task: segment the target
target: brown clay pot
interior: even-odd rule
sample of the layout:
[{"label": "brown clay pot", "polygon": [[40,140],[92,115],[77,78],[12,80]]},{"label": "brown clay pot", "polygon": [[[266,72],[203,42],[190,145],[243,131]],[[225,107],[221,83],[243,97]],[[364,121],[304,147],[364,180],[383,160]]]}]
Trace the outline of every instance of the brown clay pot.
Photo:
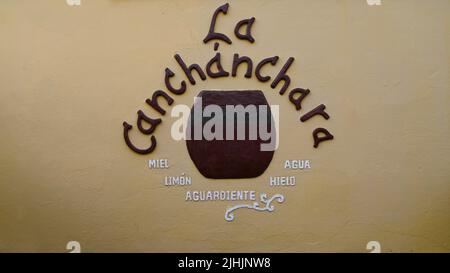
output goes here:
[{"label": "brown clay pot", "polygon": [[[223,127],[223,140],[206,140],[203,136],[201,140],[186,140],[187,148],[190,156],[195,165],[202,175],[208,178],[219,179],[253,178],[262,174],[268,167],[273,157],[274,151],[261,151],[261,144],[269,142],[261,139],[258,132],[256,140],[249,140],[248,135],[249,124],[247,119],[246,128],[246,136],[245,140],[226,140],[226,131]],[[225,105],[241,105],[245,106],[252,104],[258,108],[259,105],[268,105],[268,113],[267,122],[269,130],[275,130],[273,123],[271,112],[264,94],[260,91],[249,91],[202,91],[196,96],[202,98],[202,110],[208,105],[214,104],[220,106],[224,114],[224,126],[226,121],[226,117]],[[193,119],[194,107],[192,107],[187,133],[193,133]],[[202,126],[211,118],[202,118]],[[234,129],[235,135],[237,128],[236,116],[235,116]]]}]

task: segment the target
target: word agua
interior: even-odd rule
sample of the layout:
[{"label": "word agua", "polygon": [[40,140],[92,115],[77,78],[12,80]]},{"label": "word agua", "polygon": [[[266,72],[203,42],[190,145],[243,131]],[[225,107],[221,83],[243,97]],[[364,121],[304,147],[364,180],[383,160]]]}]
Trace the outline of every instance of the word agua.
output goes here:
[{"label": "word agua", "polygon": [[[183,71],[188,80],[191,85],[197,84],[193,72],[195,71],[199,78],[204,81],[208,78],[230,77],[228,76],[236,77],[238,68],[244,64],[246,65],[246,69],[244,77],[251,78],[254,74],[259,82],[267,82],[271,81],[270,86],[273,90],[282,83],[279,94],[284,95],[289,88],[291,79],[287,72],[295,59],[290,56],[272,81],[272,76],[263,74],[261,70],[268,65],[275,66],[279,60],[278,56],[267,57],[257,62],[254,69],[254,62],[249,56],[240,56],[237,52],[233,56],[233,60],[231,69],[231,73],[223,68],[221,61],[221,55],[218,51],[213,58],[207,63],[204,69],[196,63],[188,65],[179,54],[175,54],[174,58]],[[150,136],[150,140],[151,144],[146,148],[139,148],[134,145],[129,137],[129,131],[134,127],[127,122],[123,122],[123,133],[125,141],[128,147],[135,152],[141,154],[148,154],[154,151],[158,142],[153,134],[155,130],[162,122],[161,118],[152,118],[148,116],[140,109],[137,113],[137,119],[136,124],[140,133]],[[222,33],[215,32],[215,27],[219,13],[227,14],[229,6],[228,3],[217,8],[212,17],[208,34],[203,41],[206,44],[211,41],[215,40],[222,41],[228,44],[233,44],[228,36]],[[163,90],[157,90],[145,102],[162,116],[166,115],[166,110],[159,104],[159,99],[163,99],[170,107],[174,102],[173,97]],[[254,43],[255,40],[251,33],[253,23],[255,22],[255,17],[242,20],[237,23],[234,30],[235,36],[239,39]],[[175,86],[170,80],[176,75],[171,69],[166,68],[164,81],[167,89],[170,93],[176,96],[184,94],[187,90],[187,84],[184,79]],[[289,91],[288,97],[290,101],[295,107],[298,112],[302,109],[302,101],[312,92],[308,89],[298,88],[294,88]],[[314,141],[314,147],[317,148],[321,142],[333,139],[333,135],[325,128],[316,128],[312,133]],[[331,117],[325,112],[326,106],[323,104],[320,105],[301,116],[299,121],[304,122],[315,116],[320,116],[327,120]],[[219,42],[214,42],[214,51],[217,51],[219,47]],[[245,27],[245,34],[241,34],[241,29]]]},{"label": "word agua", "polygon": [[310,160],[286,160],[284,164],[284,168],[287,169],[296,169],[294,170],[301,169],[299,170],[307,169],[311,169],[311,164]]}]

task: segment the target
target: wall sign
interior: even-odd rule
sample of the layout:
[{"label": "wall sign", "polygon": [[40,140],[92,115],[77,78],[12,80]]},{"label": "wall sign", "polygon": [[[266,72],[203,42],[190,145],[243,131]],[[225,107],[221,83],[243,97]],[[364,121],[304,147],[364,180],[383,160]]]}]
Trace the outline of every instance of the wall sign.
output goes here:
[{"label": "wall sign", "polygon": [[[196,168],[204,177],[212,179],[231,179],[254,178],[262,175],[271,162],[278,143],[278,107],[269,104],[262,90],[203,90],[196,93],[194,105],[188,108],[188,112],[182,120],[182,139],[186,141],[187,151]],[[170,68],[165,68],[164,75],[165,90],[155,90],[145,102],[160,115],[153,117],[148,116],[141,110],[137,111],[136,127],[140,133],[149,137],[148,147],[137,147],[130,138],[129,133],[134,127],[127,122],[123,122],[123,134],[126,145],[134,152],[143,155],[151,154],[157,148],[157,129],[170,107],[172,107],[172,115],[179,110],[174,104],[177,96],[185,95],[199,81],[224,77],[236,77],[243,76],[264,83],[290,101],[294,110],[300,112],[299,123],[306,122],[317,116],[327,121],[330,117],[323,104],[303,112],[302,103],[311,93],[310,89],[291,86],[291,77],[287,72],[296,59],[289,56],[282,65],[279,56],[275,55],[258,60],[237,53],[233,54],[231,67],[222,67],[222,56],[219,50],[220,45],[229,46],[233,44],[232,37],[252,45],[256,40],[252,33],[255,17],[246,18],[237,22],[233,31],[234,37],[216,31],[216,25],[220,23],[220,18],[228,13],[229,7],[228,3],[217,8],[212,15],[208,32],[203,40],[203,44],[213,44],[214,56],[204,65],[189,62],[179,54],[175,54],[174,58],[183,72],[186,79],[178,82],[173,81],[175,74]],[[189,202],[208,201],[241,201],[242,203],[228,208],[225,212],[224,219],[233,222],[237,210],[243,208],[261,212],[271,212],[275,209],[274,204],[284,202],[285,198],[281,193],[269,196],[265,193],[256,194],[254,190],[242,191],[186,191],[185,201]],[[166,176],[163,183],[168,187],[177,186],[194,187],[195,183],[184,171],[181,176]],[[318,148],[323,142],[331,140],[335,137],[324,127],[318,127],[311,132],[313,148]],[[306,171],[311,168],[311,162],[307,160],[288,159],[284,165],[285,170]],[[296,185],[296,176],[271,177],[268,182],[271,187],[291,187]],[[166,159],[149,159],[149,169],[168,169],[171,163]],[[274,75],[264,74],[263,69],[267,66],[279,67],[279,72]],[[238,73],[238,67],[243,67],[245,74]]]}]

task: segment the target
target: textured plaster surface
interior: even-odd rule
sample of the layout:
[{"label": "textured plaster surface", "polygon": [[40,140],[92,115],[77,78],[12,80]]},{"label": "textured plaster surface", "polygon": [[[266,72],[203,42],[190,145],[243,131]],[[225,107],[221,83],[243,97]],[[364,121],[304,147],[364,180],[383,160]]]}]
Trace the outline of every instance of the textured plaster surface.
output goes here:
[{"label": "textured plaster surface", "polygon": [[[83,0],[81,6],[71,7],[62,0],[1,0],[0,8],[0,251],[41,251],[63,252],[68,241],[80,241],[83,251],[196,251],[250,251],[317,252],[343,251],[365,252],[367,241],[380,241],[383,252],[450,252],[450,70],[450,0],[414,0],[382,1],[382,6],[370,6],[363,0],[324,1],[231,1],[228,15],[219,17],[216,30],[225,32],[233,41],[232,45],[219,45],[224,67],[229,72],[234,52],[256,59],[280,55],[279,65],[265,69],[266,74],[275,75],[289,56],[297,58],[289,70],[292,86],[312,89],[300,112],[267,84],[243,77],[244,71],[240,70],[236,78],[207,79],[189,87],[185,94],[175,97],[177,103],[192,105],[194,94],[207,89],[239,89],[262,90],[270,104],[280,104],[280,146],[266,172],[260,178],[235,181],[213,181],[203,178],[190,160],[184,142],[175,142],[170,137],[171,117],[166,117],[155,133],[159,144],[155,152],[147,156],[137,155],[127,148],[122,137],[123,120],[134,124],[137,110],[142,109],[151,116],[157,114],[143,103],[155,90],[164,88],[164,69],[169,66],[177,75],[173,80],[185,79],[172,55],[179,53],[187,61],[204,65],[214,56],[213,43],[203,45],[212,12],[225,1],[183,1]],[[161,184],[165,175],[179,175],[184,172],[193,178],[190,190],[245,189],[285,194],[287,200],[272,213],[257,213],[241,210],[236,221],[225,223],[223,213],[230,202],[188,203],[184,201],[185,187],[168,188]],[[254,44],[237,40],[232,31],[237,21],[256,16],[253,28]],[[324,102],[331,117],[328,122],[317,116],[304,124],[299,122],[300,115]],[[271,176],[296,175],[298,184],[293,188],[271,188],[267,182]],[[326,127],[336,138],[313,149],[311,132],[318,127]],[[285,159],[311,159],[313,169],[305,171],[283,170]],[[147,159],[169,158],[170,170],[148,170]],[[133,140],[140,145],[148,145],[148,139],[133,132]]]}]

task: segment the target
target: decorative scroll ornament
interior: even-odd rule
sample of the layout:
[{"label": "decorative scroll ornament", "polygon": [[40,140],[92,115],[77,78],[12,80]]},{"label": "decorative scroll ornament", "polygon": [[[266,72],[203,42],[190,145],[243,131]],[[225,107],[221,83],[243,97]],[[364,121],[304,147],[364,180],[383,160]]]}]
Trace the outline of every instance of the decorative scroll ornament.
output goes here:
[{"label": "decorative scroll ornament", "polygon": [[237,205],[227,209],[225,213],[225,220],[230,222],[234,220],[235,216],[234,215],[234,211],[238,209],[245,208],[252,209],[261,212],[265,211],[269,212],[273,212],[275,208],[275,206],[270,204],[275,200],[279,203],[283,203],[285,198],[282,194],[276,194],[272,196],[269,200],[266,193],[261,193],[260,196],[260,202],[265,206],[260,206],[260,203],[256,202],[252,204],[245,204]]}]

